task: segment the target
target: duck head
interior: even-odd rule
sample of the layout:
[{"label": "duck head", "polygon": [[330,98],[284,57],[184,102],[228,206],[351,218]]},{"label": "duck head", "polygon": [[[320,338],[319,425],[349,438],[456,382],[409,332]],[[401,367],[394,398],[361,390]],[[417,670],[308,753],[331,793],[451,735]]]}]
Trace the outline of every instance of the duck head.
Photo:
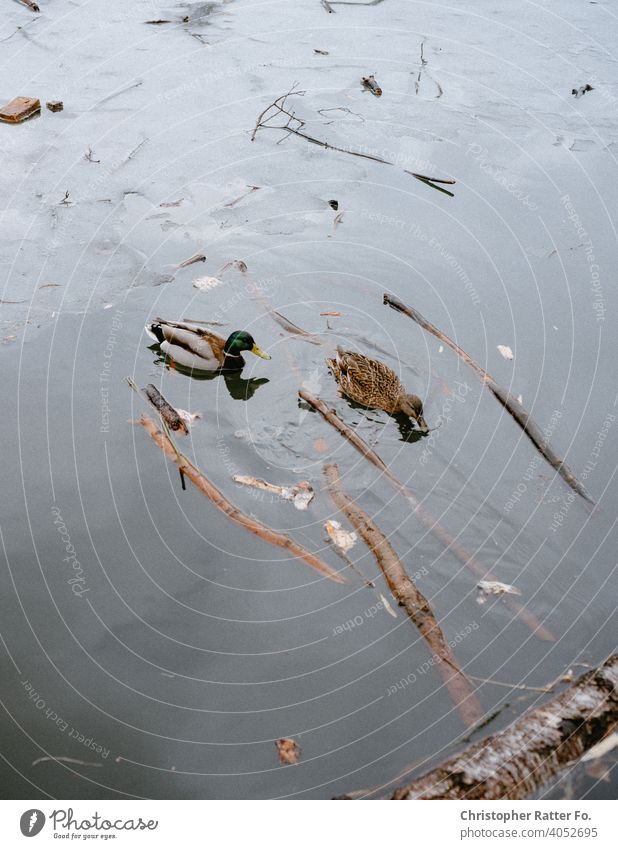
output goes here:
[{"label": "duck head", "polygon": [[270,355],[262,350],[255,342],[251,334],[246,331],[235,331],[230,334],[225,343],[224,352],[228,357],[237,357],[241,356],[242,352],[247,351],[251,352],[257,356],[267,360],[271,359]]},{"label": "duck head", "polygon": [[423,404],[420,398],[413,394],[407,394],[402,397],[400,404],[400,411],[412,419],[415,420],[421,432],[426,433],[430,430],[423,416]]}]

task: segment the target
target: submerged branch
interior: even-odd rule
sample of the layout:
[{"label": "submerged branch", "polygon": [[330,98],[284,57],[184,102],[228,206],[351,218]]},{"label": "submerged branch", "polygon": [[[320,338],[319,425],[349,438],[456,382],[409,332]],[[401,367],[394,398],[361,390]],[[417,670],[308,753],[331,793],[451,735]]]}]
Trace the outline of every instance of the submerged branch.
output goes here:
[{"label": "submerged branch", "polygon": [[343,583],[344,579],[321,559],[311,553],[288,536],[280,533],[244,513],[227,499],[223,493],[183,454],[179,453],[173,444],[149,416],[142,416],[138,422],[163,452],[177,464],[181,472],[220,510],[231,520],[268,543],[284,549],[293,557],[301,559],[318,572],[336,582]]},{"label": "submerged branch", "polygon": [[492,378],[485,370],[456,343],[427,320],[416,310],[406,305],[397,298],[388,294],[384,294],[384,304],[406,315],[454,351],[469,366],[478,374],[482,382],[513,417],[547,461],[561,476],[570,487],[588,502],[594,503],[592,499],[566,463],[555,452],[536,423],[518,400]]},{"label": "submerged branch", "polygon": [[613,729],[618,721],[618,654],[614,654],[600,667],[584,674],[564,692],[543,706],[529,711],[502,731],[468,747],[465,751],[449,759],[430,772],[397,789],[390,798],[400,800],[423,799],[494,800],[527,798],[571,763],[575,761]]},{"label": "submerged branch", "polygon": [[404,609],[427,643],[437,661],[437,668],[466,726],[470,727],[481,719],[483,712],[473,687],[460,668],[447,642],[428,601],[415,585],[403,567],[399,558],[388,540],[371,518],[342,488],[336,464],[328,463],[324,469],[328,490],[335,505],[347,518],[373,554],[394,597]]},{"label": "submerged branch", "polygon": [[[492,573],[481,564],[459,543],[451,535],[416,498],[406,485],[395,476],[381,459],[358,434],[353,431],[320,399],[315,397],[305,389],[300,389],[299,394],[300,398],[310,405],[371,463],[383,473],[412,507],[415,514],[423,525],[467,568],[476,575],[487,580],[496,580]],[[511,595],[505,595],[504,602],[539,639],[546,641],[554,641],[554,636],[527,608]]]}]

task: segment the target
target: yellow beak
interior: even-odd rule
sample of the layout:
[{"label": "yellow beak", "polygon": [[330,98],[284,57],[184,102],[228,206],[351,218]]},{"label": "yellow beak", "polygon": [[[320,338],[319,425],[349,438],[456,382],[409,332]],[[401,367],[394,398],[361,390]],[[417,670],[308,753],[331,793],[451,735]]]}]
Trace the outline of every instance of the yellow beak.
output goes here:
[{"label": "yellow beak", "polygon": [[270,360],[271,356],[267,353],[262,350],[257,344],[254,344],[251,350],[251,352],[257,356],[266,360]]}]

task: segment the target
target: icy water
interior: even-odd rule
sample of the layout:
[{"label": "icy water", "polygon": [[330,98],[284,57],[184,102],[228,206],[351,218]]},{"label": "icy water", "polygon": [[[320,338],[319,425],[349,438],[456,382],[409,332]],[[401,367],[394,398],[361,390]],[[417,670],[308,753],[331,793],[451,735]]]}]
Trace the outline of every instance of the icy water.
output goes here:
[{"label": "icy water", "polygon": [[[0,27],[1,101],[21,95],[64,100],[64,110],[0,129],[2,218],[0,327],[3,406],[1,525],[2,789],[12,798],[324,798],[387,785],[422,771],[456,750],[466,732],[419,633],[400,609],[395,619],[376,601],[387,589],[369,552],[360,541],[349,554],[377,586],[374,592],[325,544],[324,520],[338,516],[323,486],[322,465],[335,459],[347,490],[375,519],[428,599],[464,671],[477,678],[537,688],[602,661],[616,646],[616,231],[617,78],[612,4],[426,3],[389,0],[371,7],[336,5],[330,15],[318,0],[191,3],[42,1],[40,16],[19,3],[6,3]],[[287,533],[346,575],[340,586],[228,522],[191,484],[182,492],[177,470],[133,421],[147,408],[125,383],[128,374],[141,386],[154,382],[174,405],[203,415],[181,448],[244,511]],[[223,321],[222,333],[248,328],[273,361],[250,357],[242,380],[196,380],[168,367],[142,330],[156,316]],[[477,578],[421,525],[395,490],[318,415],[297,403],[301,384],[321,397],[363,436],[449,532],[499,580],[519,588],[521,602],[555,637],[541,640],[496,596],[478,604]],[[424,399],[430,437],[405,439],[388,415],[355,407],[339,397],[323,360],[339,344],[382,358]],[[383,292],[396,294],[452,337],[526,406],[600,506],[591,512],[542,459],[516,424],[449,349],[382,303]],[[489,723],[472,738],[500,729],[548,695],[474,680]],[[293,87],[306,93],[287,100],[308,134],[335,146],[385,159],[390,165],[319,147],[276,128],[250,133],[261,110]],[[250,474],[281,485],[309,479],[317,494],[307,511],[234,484],[232,474]],[[615,796],[611,755],[603,778],[584,775],[575,792],[592,797]],[[274,742],[292,736],[303,750],[298,766],[280,765]],[[270,307],[320,338],[321,346],[288,332],[272,319]],[[404,172],[456,179],[451,198]],[[359,82],[374,73],[384,93],[375,98]],[[202,292],[192,282],[216,275],[222,284]],[[198,252],[207,262],[175,267]],[[570,93],[587,82],[594,88],[577,99]],[[496,346],[510,346],[515,359],[505,360]],[[243,259],[247,272],[222,266]]]}]

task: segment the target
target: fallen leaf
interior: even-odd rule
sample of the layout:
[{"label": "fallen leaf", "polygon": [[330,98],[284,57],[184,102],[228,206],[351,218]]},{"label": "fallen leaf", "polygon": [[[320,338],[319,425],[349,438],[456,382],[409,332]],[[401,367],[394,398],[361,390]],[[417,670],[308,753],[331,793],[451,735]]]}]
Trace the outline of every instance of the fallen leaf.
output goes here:
[{"label": "fallen leaf", "polygon": [[397,618],[397,614],[383,594],[380,593],[380,598],[383,605],[386,610],[393,618]]},{"label": "fallen leaf", "polygon": [[185,410],[176,407],[176,411],[187,427],[188,429],[192,426],[194,422],[202,418],[201,413],[191,413]]},{"label": "fallen leaf", "polygon": [[282,738],[275,741],[280,762],[284,764],[292,765],[297,763],[301,754],[301,750],[297,743],[292,738]]},{"label": "fallen leaf", "polygon": [[503,357],[508,360],[513,360],[513,354],[512,350],[509,346],[499,345],[496,347]]},{"label": "fallen leaf", "polygon": [[328,520],[324,523],[324,527],[332,543],[345,553],[354,546],[358,538],[355,532],[349,532],[342,529],[341,523],[335,520]]},{"label": "fallen leaf", "polygon": [[198,278],[193,281],[193,287],[201,291],[209,291],[217,287],[223,283],[219,278],[207,276]]},{"label": "fallen leaf", "polygon": [[323,311],[325,312],[320,312],[320,316],[326,316],[341,317],[343,313],[336,311]]},{"label": "fallen leaf", "polygon": [[184,199],[184,198],[182,198],[176,201],[167,202],[163,202],[158,205],[162,208],[166,208],[179,207],[182,203]]},{"label": "fallen leaf", "polygon": [[295,507],[300,510],[305,510],[313,499],[315,494],[314,490],[308,481],[303,481],[291,486],[282,486],[269,483],[261,479],[258,479],[251,476],[233,475],[233,480],[238,483],[275,494],[285,500],[292,501]]},{"label": "fallen leaf", "polygon": [[314,53],[322,55],[329,55],[329,51],[314,48]]},{"label": "fallen leaf", "polygon": [[497,581],[479,581],[477,586],[481,592],[477,598],[477,601],[480,605],[485,603],[488,595],[501,595],[506,594],[521,595],[520,590],[511,585]]}]

